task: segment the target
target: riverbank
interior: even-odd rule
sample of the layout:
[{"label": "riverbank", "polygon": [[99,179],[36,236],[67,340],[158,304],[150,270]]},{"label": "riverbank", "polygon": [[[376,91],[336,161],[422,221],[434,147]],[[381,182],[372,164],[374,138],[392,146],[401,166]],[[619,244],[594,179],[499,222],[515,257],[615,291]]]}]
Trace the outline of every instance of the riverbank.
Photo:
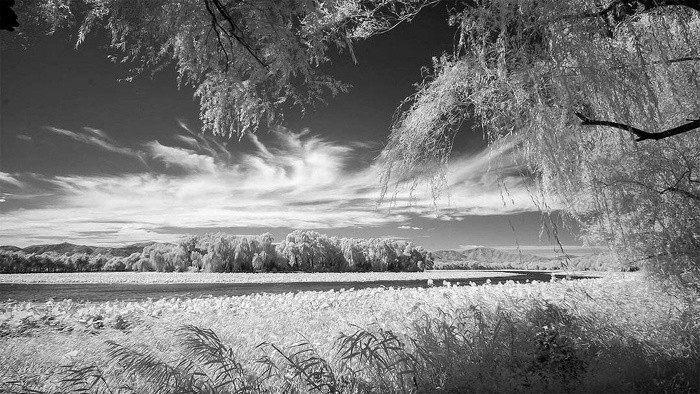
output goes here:
[{"label": "riverbank", "polygon": [[[65,300],[100,302],[120,300],[125,301],[136,301],[165,298],[184,298],[238,296],[266,293],[277,294],[310,291],[339,291],[353,289],[380,288],[410,288],[458,285],[481,285],[491,283],[495,284],[510,281],[518,283],[545,282],[552,280],[552,274],[548,272],[515,271],[511,272],[484,272],[476,273],[467,271],[460,275],[456,273],[448,278],[438,275],[413,275],[396,274],[392,275],[368,273],[359,276],[362,280],[353,280],[353,275],[329,275],[321,277],[326,281],[309,281],[317,278],[315,274],[297,275],[282,274],[272,277],[258,278],[258,282],[196,282],[146,283],[140,282],[92,283],[48,283],[40,282],[18,283],[0,283],[0,300],[30,301]],[[587,276],[577,276],[569,275],[569,279],[591,278]],[[556,274],[555,278],[567,278],[567,275]],[[336,279],[344,279],[344,281],[330,281]]]},{"label": "riverbank", "polygon": [[[126,283],[140,284],[175,283],[281,283],[304,282],[360,282],[426,280],[442,280],[492,278],[503,278],[518,275],[511,270],[431,270],[422,272],[336,272],[319,273],[293,272],[267,273],[212,273],[194,272],[190,273],[136,272],[103,272],[0,274],[0,285],[4,283],[40,284],[73,284],[86,283],[103,284]],[[557,276],[569,274],[580,276],[610,276],[611,272],[579,271],[572,272],[556,271]],[[534,270],[530,272],[550,272],[542,270]]]}]

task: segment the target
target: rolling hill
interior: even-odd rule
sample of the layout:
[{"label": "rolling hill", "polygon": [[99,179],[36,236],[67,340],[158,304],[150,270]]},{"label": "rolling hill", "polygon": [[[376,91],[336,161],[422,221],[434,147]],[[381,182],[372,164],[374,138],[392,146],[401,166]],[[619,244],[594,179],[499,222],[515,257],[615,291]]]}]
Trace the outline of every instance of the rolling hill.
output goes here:
[{"label": "rolling hill", "polygon": [[140,253],[144,247],[153,243],[151,242],[127,245],[122,247],[105,247],[78,245],[69,243],[34,245],[23,248],[19,248],[14,246],[0,246],[0,250],[13,251],[21,251],[28,253],[41,254],[47,252],[52,252],[58,254],[79,254],[84,253],[89,255],[96,254],[107,254],[118,257],[127,257],[133,253]]},{"label": "rolling hill", "polygon": [[485,247],[480,247],[472,249],[457,251],[449,250],[432,252],[433,256],[435,260],[448,261],[471,261],[487,263],[498,262],[525,262],[542,261],[557,260],[559,259],[548,258],[529,254],[506,251]]},{"label": "rolling hill", "polygon": [[[434,269],[560,269],[565,264],[569,269],[582,270],[622,270],[621,266],[610,253],[600,252],[581,255],[568,255],[568,262],[564,256],[552,257],[544,257],[531,254],[506,251],[485,247],[479,247],[460,251],[452,250],[441,250],[432,252],[435,262]],[[627,269],[636,269],[636,267],[628,267]]]}]

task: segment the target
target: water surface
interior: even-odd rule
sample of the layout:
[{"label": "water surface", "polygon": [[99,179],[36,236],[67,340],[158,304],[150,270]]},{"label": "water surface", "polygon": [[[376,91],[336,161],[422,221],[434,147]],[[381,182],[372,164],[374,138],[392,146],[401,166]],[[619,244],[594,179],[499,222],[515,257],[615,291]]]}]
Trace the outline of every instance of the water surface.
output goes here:
[{"label": "water surface", "polygon": [[[260,293],[294,293],[302,291],[325,291],[345,289],[360,289],[382,287],[407,288],[428,287],[428,280],[384,280],[368,282],[301,282],[279,283],[184,283],[150,284],[119,283],[107,284],[22,284],[0,283],[0,300],[35,301],[44,301],[51,298],[55,300],[70,299],[77,301],[85,301],[100,302],[118,300],[140,301],[140,300],[177,297],[228,296],[239,296]],[[463,285],[473,282],[482,286],[488,279],[492,283],[502,283],[510,280],[521,283],[528,281],[550,281],[551,273],[522,271],[507,271],[518,274],[506,277],[480,278],[449,279],[452,284],[459,282]],[[443,284],[443,280],[435,280],[434,285],[438,286]],[[556,274],[560,279],[564,274]],[[580,276],[571,279],[585,278]]]}]

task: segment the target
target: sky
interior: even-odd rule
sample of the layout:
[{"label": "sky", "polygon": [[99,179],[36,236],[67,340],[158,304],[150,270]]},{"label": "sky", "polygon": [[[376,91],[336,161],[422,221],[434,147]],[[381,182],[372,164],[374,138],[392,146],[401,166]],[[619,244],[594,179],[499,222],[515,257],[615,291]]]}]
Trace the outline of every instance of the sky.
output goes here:
[{"label": "sky", "polygon": [[[38,38],[25,50],[0,42],[0,244],[21,246],[65,242],[93,245],[113,245],[149,241],[175,241],[184,235],[220,231],[238,234],[258,234],[270,231],[277,241],[293,229],[306,229],[341,237],[386,237],[410,240],[429,249],[461,249],[479,245],[509,247],[547,247],[556,243],[542,231],[541,216],[532,200],[532,183],[521,177],[513,159],[513,146],[508,142],[488,148],[480,131],[467,127],[459,132],[448,169],[447,187],[436,200],[424,185],[412,192],[400,184],[389,200],[379,202],[379,168],[375,160],[387,140],[394,110],[422,78],[421,67],[430,66],[432,57],[452,49],[454,31],[446,24],[444,10],[433,8],[387,33],[355,44],[356,65],[348,54],[334,54],[324,69],[354,88],[305,116],[289,112],[283,125],[231,140],[201,132],[198,104],[190,87],[178,88],[172,68],[125,83],[118,80],[128,75],[129,65],[110,63],[106,35],[97,33],[75,50],[71,31]],[[572,233],[559,227],[560,242],[569,245],[579,244]],[[7,40],[9,32],[1,31],[0,40]]]}]

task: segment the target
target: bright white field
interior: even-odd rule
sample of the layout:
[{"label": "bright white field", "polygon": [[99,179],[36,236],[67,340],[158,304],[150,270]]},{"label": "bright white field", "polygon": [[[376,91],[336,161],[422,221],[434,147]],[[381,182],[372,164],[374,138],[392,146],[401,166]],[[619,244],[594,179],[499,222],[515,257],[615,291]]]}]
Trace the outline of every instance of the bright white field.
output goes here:
[{"label": "bright white field", "polygon": [[41,273],[19,274],[0,274],[0,283],[19,283],[23,284],[34,283],[57,284],[82,283],[131,283],[138,284],[161,283],[281,283],[304,282],[361,282],[384,281],[464,279],[506,277],[516,275],[507,272],[460,270],[436,270],[423,272],[356,272],[334,273],[303,273],[299,272],[285,273],[171,273],[149,272],[101,272],[79,273]]},{"label": "bright white field", "polygon": [[[360,327],[366,328],[379,327],[409,334],[413,323],[427,315],[448,319],[455,314],[475,306],[485,311],[500,308],[518,313],[528,302],[547,300],[615,327],[623,327],[641,339],[653,337],[656,343],[668,344],[668,351],[672,351],[674,340],[664,328],[676,313],[675,300],[644,280],[638,272],[594,279],[516,284],[511,281],[500,285],[472,286],[447,286],[408,289],[376,288],[357,290],[276,294],[260,294],[236,297],[219,297],[131,302],[77,303],[69,300],[58,302],[0,302],[0,327],[7,333],[0,338],[0,380],[20,376],[40,376],[50,389],[58,366],[77,360],[88,363],[104,353],[106,339],[127,345],[147,344],[168,359],[178,344],[172,330],[186,323],[212,329],[228,344],[233,347],[241,360],[253,360],[260,355],[256,345],[268,341],[284,347],[304,339],[316,346],[322,356],[332,357],[334,342],[340,332],[350,334]],[[92,324],[99,315],[105,326],[96,329]],[[128,329],[117,329],[119,320],[129,322]],[[29,322],[36,322],[36,328],[23,332]]]}]

